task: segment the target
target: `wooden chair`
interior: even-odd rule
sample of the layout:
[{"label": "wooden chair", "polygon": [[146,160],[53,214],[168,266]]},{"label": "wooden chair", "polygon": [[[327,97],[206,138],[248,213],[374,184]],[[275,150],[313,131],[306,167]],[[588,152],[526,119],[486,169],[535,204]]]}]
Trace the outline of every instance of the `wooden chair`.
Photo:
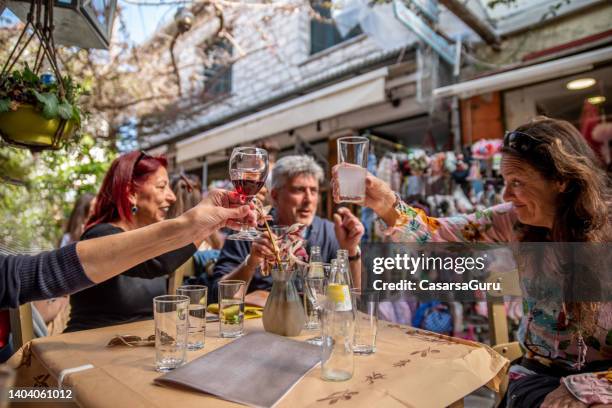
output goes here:
[{"label": "wooden chair", "polygon": [[[490,339],[490,344],[495,345],[509,343],[507,317],[504,302],[488,300],[488,315]],[[487,294],[487,299],[498,298],[505,296],[510,296],[521,297],[522,293],[517,272],[515,273],[507,273],[499,274],[493,273],[487,281],[501,283],[502,287],[502,291],[498,293],[491,291]]]},{"label": "wooden chair", "polygon": [[[518,342],[511,342],[509,343],[494,345],[493,349],[500,354],[505,357],[510,361],[513,361],[519,358],[524,354]],[[499,406],[501,399],[506,393],[508,388],[509,378],[507,374],[502,381],[499,388],[499,393],[496,402],[496,406]]]},{"label": "wooden chair", "polygon": [[[490,343],[493,349],[509,360],[512,361],[522,356],[522,351],[518,342],[509,342],[507,316],[504,302],[488,301],[488,315],[489,323]],[[508,274],[510,273],[498,274],[493,273],[488,282],[502,282],[503,293],[488,293],[489,298],[506,295],[518,297],[522,296],[518,275],[518,273]],[[508,385],[508,376],[506,375],[500,385],[499,393],[497,397],[496,406],[501,402],[501,397],[506,393]]]},{"label": "wooden chair", "polygon": [[10,309],[10,319],[11,331],[13,338],[13,345],[15,351],[34,338],[34,334],[32,316],[32,309],[30,303],[26,303],[18,308]]},{"label": "wooden chair", "polygon": [[195,267],[194,258],[190,257],[187,261],[178,268],[169,276],[168,289],[168,294],[176,294],[176,290],[183,284],[183,278],[186,276],[193,276],[195,273]]},{"label": "wooden chair", "polygon": [[518,342],[509,342],[511,343],[500,344],[493,347],[494,350],[506,358],[511,361],[515,360],[519,358],[524,354]]}]

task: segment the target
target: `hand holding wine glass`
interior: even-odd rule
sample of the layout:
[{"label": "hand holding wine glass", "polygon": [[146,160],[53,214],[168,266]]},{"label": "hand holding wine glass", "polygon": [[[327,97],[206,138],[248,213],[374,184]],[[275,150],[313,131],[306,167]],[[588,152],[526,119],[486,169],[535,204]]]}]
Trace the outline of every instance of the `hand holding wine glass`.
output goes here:
[{"label": "hand holding wine glass", "polygon": [[[269,164],[267,151],[261,148],[249,147],[238,147],[233,150],[230,160],[229,167],[230,177],[238,194],[247,202],[251,201],[263,186],[267,177]],[[259,235],[254,228],[248,229],[242,228],[239,233],[228,236],[227,239],[236,240],[254,241]]]},{"label": "hand holding wine glass", "polygon": [[252,205],[245,205],[244,200],[240,199],[235,192],[222,190],[214,190],[196,206],[183,214],[183,216],[194,229],[197,234],[194,238],[198,239],[204,239],[217,230],[224,227],[235,228],[241,228],[245,225],[255,225],[256,214]]}]

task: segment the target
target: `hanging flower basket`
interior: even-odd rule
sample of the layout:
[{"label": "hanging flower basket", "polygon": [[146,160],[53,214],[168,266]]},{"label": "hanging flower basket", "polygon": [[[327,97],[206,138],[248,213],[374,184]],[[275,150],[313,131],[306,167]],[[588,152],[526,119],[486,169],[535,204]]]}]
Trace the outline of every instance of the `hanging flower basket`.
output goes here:
[{"label": "hanging flower basket", "polygon": [[[77,103],[81,89],[69,76],[61,76],[53,38],[53,0],[32,0],[27,21],[13,49],[4,64],[0,73],[0,135],[6,142],[35,151],[50,149],[59,149],[81,126],[81,112]],[[20,59],[34,38],[38,39],[39,43],[32,69]],[[22,70],[14,69],[19,61],[25,66]],[[44,71],[46,66],[46,72],[39,76],[39,72]]]},{"label": "hanging flower basket", "polygon": [[57,149],[61,147],[63,141],[68,139],[73,136],[78,127],[74,120],[56,119],[46,119],[33,105],[21,105],[15,111],[11,111],[0,113],[0,135],[8,142],[20,146],[30,147],[34,150],[41,148]]}]

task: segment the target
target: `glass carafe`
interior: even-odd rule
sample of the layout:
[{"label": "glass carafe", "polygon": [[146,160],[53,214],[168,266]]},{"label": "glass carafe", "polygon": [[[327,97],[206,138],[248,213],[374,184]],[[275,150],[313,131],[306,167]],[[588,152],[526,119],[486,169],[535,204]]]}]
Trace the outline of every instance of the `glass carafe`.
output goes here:
[{"label": "glass carafe", "polygon": [[299,335],[305,323],[305,312],[300,298],[294,283],[294,279],[296,268],[283,262],[281,269],[276,264],[272,269],[272,275],[273,281],[272,288],[265,305],[263,313],[263,323],[265,331],[284,336],[295,336]]}]

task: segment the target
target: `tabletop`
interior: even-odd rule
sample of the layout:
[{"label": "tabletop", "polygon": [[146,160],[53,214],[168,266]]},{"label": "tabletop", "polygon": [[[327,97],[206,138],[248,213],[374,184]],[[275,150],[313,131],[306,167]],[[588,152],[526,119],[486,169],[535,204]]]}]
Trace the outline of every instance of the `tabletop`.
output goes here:
[{"label": "tabletop", "polygon": [[[313,369],[278,403],[278,407],[373,406],[382,407],[442,407],[449,406],[483,385],[496,389],[508,365],[507,360],[487,346],[481,344],[380,321],[376,353],[368,356],[355,356],[355,371],[352,379],[344,382],[328,382],[320,379],[320,366]],[[106,347],[109,340],[117,335],[137,335],[144,338],[154,333],[154,322],[145,321],[36,339],[24,346],[12,359],[12,364],[18,366],[16,386],[56,386],[60,373],[69,368],[91,364],[92,368],[64,376],[64,386],[72,387],[78,405],[88,407],[167,407],[179,405],[183,408],[198,407],[230,407],[239,405],[209,395],[193,391],[160,386],[152,383],[160,374],[154,370],[154,347]],[[188,362],[233,340],[219,337],[219,323],[207,323],[206,345],[202,350],[187,352]],[[245,332],[263,331],[261,319],[245,320]],[[313,336],[313,332],[304,331],[296,340],[303,340]]]}]

